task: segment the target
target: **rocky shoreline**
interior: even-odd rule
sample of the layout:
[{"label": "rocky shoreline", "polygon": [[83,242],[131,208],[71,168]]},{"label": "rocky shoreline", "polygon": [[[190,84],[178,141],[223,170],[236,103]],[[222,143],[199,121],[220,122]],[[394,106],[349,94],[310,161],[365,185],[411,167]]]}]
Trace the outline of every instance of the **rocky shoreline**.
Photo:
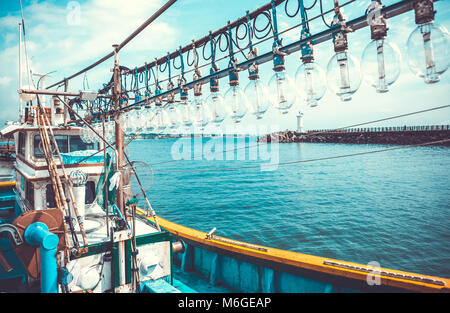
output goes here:
[{"label": "rocky shoreline", "polygon": [[[258,138],[257,142],[278,143],[300,143],[304,142],[313,143],[338,143],[361,144],[381,144],[404,145],[411,145],[450,139],[450,125],[436,125],[438,126],[390,127],[357,129],[335,130],[313,130],[302,133],[287,130],[266,135]],[[437,143],[435,145],[450,146],[450,140],[442,143]]]}]

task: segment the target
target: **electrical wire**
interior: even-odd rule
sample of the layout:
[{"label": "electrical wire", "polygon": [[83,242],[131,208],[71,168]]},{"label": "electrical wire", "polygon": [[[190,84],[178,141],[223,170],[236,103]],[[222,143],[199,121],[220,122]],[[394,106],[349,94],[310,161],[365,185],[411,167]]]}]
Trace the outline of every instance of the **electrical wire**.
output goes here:
[{"label": "electrical wire", "polygon": [[[275,37],[273,35],[269,35],[272,31],[272,25],[270,12],[264,11],[259,13],[253,20],[253,24],[252,31],[254,37],[261,40],[252,43],[254,47]],[[268,20],[268,24],[260,29],[257,29],[256,25],[256,21],[259,15],[264,14]],[[324,16],[334,11],[334,8],[324,12],[321,9],[321,13],[311,18],[307,18],[307,26],[312,21]],[[281,31],[280,30],[278,34],[279,36],[302,26],[302,23],[300,23]],[[204,60],[207,61],[211,59],[211,56],[207,57],[205,55],[205,50],[209,41],[204,44],[195,48],[202,47],[202,55]],[[357,0],[350,0],[339,6],[340,7],[344,7],[356,1]],[[199,69],[211,65],[211,62],[207,62],[203,64],[198,66]],[[217,62],[221,61],[230,57],[226,55],[215,60]],[[237,44],[239,50],[235,53],[239,52],[245,55],[243,51],[249,47],[240,48]],[[266,31],[266,34],[263,36],[257,36],[256,33],[259,32],[263,32]],[[186,74],[194,71],[196,69],[190,69],[184,72]],[[313,5],[304,10],[309,10],[315,5],[318,0],[316,0]],[[169,80],[169,78],[158,81],[161,83]],[[331,28],[331,26],[324,21],[324,23],[327,27]],[[176,78],[178,75],[174,75],[170,78]],[[214,52],[215,50],[216,42],[214,44]],[[223,49],[222,52],[226,52],[226,49]],[[191,65],[188,61],[188,65],[191,66]],[[155,85],[154,83],[149,86]],[[236,42],[233,40],[234,44]]]}]

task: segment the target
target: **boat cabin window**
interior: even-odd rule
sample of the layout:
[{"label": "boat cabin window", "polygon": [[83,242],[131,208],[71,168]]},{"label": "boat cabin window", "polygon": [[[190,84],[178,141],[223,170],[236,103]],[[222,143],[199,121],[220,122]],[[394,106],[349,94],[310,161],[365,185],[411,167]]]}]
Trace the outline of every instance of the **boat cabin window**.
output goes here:
[{"label": "boat cabin window", "polygon": [[[47,208],[55,208],[57,207],[55,198],[55,194],[52,183],[46,185],[46,204]],[[63,182],[63,188],[65,192],[65,185]]]},{"label": "boat cabin window", "polygon": [[95,182],[91,181],[87,181],[86,183],[85,196],[85,204],[92,204],[95,198]]},{"label": "boat cabin window", "polygon": [[91,150],[98,150],[98,143],[87,143],[83,142],[80,136],[76,135],[77,136],[71,136],[69,137],[70,147],[70,152],[76,151]]},{"label": "boat cabin window", "polygon": [[34,187],[32,182],[28,181],[26,181],[25,190],[25,198],[27,201],[31,206],[32,208],[34,205]]},{"label": "boat cabin window", "polygon": [[[83,150],[98,150],[98,143],[86,143],[81,140],[80,136],[76,135],[75,136],[59,135],[54,135],[57,142],[59,149],[61,153],[65,153]],[[40,136],[36,135],[34,138],[34,156],[38,158],[43,158],[43,150]],[[56,152],[52,141],[50,145],[55,156]]]},{"label": "boat cabin window", "polygon": [[23,132],[19,132],[18,135],[18,154],[25,156],[25,133]]},{"label": "boat cabin window", "polygon": [[[68,136],[64,135],[55,135],[55,139],[57,143],[60,152],[63,153],[67,153],[68,151]],[[34,138],[34,156],[37,157],[41,158],[44,156],[43,153],[42,141],[41,140],[40,135],[35,135]],[[56,155],[56,150],[55,148],[52,140],[50,140],[51,142],[51,149],[54,155]]]},{"label": "boat cabin window", "polygon": [[[91,204],[94,202],[95,198],[95,182],[91,181],[87,181],[86,183],[85,196],[85,204]],[[53,186],[51,183],[46,185],[46,202],[47,208],[56,208],[55,194],[54,191]],[[28,183],[27,185],[27,196],[28,194]],[[65,186],[63,183],[63,187],[65,191]],[[32,203],[33,199],[29,201]],[[28,195],[27,198],[28,200]]]}]

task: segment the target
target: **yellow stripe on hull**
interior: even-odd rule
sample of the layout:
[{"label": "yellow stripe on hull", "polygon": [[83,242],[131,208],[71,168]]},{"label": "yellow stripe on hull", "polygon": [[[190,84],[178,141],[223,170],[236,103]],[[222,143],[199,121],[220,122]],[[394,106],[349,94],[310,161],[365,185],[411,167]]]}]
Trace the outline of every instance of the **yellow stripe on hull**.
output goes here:
[{"label": "yellow stripe on hull", "polygon": [[0,182],[0,188],[3,187],[11,187],[15,186],[16,182],[14,181],[10,181],[6,182]]},{"label": "yellow stripe on hull", "polygon": [[[355,279],[366,283],[368,274],[367,269],[372,270],[365,265],[320,257],[290,251],[250,244],[216,236],[211,239],[206,239],[206,233],[189,228],[169,221],[161,217],[157,217],[158,222],[161,227],[167,230],[175,236],[186,239],[207,247],[216,248],[270,262],[276,264],[288,265],[299,268],[332,275],[336,277]],[[370,272],[373,277],[379,277],[381,285],[398,288],[413,292],[450,292],[450,279],[411,273],[383,268],[377,268],[376,271],[382,275],[377,275],[374,271]],[[138,209],[138,213],[153,223],[153,218],[145,216],[145,211]]]}]

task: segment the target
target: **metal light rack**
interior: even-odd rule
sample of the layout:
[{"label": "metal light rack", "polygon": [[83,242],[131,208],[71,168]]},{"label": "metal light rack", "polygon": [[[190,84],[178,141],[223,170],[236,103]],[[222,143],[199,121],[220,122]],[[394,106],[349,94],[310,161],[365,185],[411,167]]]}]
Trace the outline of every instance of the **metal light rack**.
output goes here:
[{"label": "metal light rack", "polygon": [[[152,70],[155,66],[157,71],[164,72],[167,67],[168,61],[180,56],[180,53],[185,53],[199,47],[204,49],[211,40],[211,36],[217,39],[214,45],[220,45],[223,36],[226,36],[229,28],[234,28],[236,35],[240,27],[248,21],[248,15],[252,20],[254,25],[258,16],[265,15],[269,21],[267,26],[263,27],[261,31],[273,26],[269,11],[273,4],[279,5],[285,2],[285,11],[289,0],[278,0],[268,4],[224,27],[199,40],[176,51],[141,67],[123,72],[123,75],[141,73]],[[281,47],[279,50],[288,55],[300,51],[302,46],[307,42],[311,42],[316,45],[332,39],[333,33],[339,31],[340,25],[332,26],[328,25],[323,17],[328,11],[305,21],[307,25],[312,20],[321,17],[327,29],[311,35],[305,39],[296,41]],[[382,14],[388,19],[404,13],[413,10],[413,5],[416,0],[403,0],[393,4],[382,8]],[[183,87],[189,89],[193,88],[196,84],[204,84],[210,81],[210,79],[220,79],[229,75],[233,68],[232,66],[226,68],[192,81],[185,83]],[[241,71],[247,70],[252,64],[263,64],[273,60],[274,55],[272,51],[265,53],[237,64],[236,66]],[[170,90],[162,91],[159,95],[154,95],[146,99],[121,107],[119,110],[123,111],[127,111],[137,106],[152,102],[158,97],[165,98],[171,94],[180,92],[180,85]],[[367,13],[357,18],[347,21],[346,25],[355,31],[369,26],[367,20],[368,14]],[[220,51],[224,52],[228,50],[229,38],[225,47],[219,47]],[[239,48],[239,53],[243,50],[248,49],[248,45],[241,49],[233,39],[233,43]],[[266,36],[258,37],[267,40],[275,36],[269,36],[270,29]],[[313,7],[321,2],[315,1],[311,7],[305,9],[305,13]],[[340,7],[346,6],[354,2],[354,0],[343,3]],[[294,14],[290,15],[286,12],[289,17],[293,17],[297,15],[299,10]],[[208,58],[202,53],[204,60],[210,60],[211,56]],[[301,23],[292,28],[301,27]],[[126,91],[129,92],[136,91],[136,89]],[[243,40],[243,37],[234,37]],[[228,55],[221,59],[229,58]],[[188,66],[194,63],[188,62]],[[205,66],[212,63],[208,63],[201,66]],[[165,64],[163,68],[160,67]]]}]

